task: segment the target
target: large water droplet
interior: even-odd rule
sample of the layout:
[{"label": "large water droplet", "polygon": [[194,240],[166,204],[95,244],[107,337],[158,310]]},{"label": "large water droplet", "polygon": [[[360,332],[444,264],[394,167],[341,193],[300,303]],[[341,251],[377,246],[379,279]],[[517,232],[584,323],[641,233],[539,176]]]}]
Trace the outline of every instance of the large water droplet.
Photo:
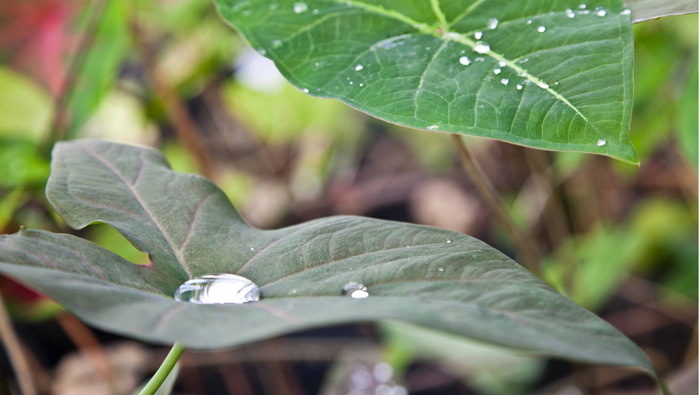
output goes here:
[{"label": "large water droplet", "polygon": [[538,32],[542,33],[546,31],[546,27],[544,26],[539,26],[537,29]]},{"label": "large water droplet", "polygon": [[490,45],[487,43],[483,41],[477,41],[474,47],[474,51],[480,54],[484,54],[489,52],[490,50]]},{"label": "large water droplet", "polygon": [[604,17],[605,16],[607,12],[606,11],[603,7],[596,7],[594,11],[596,15],[600,17]]},{"label": "large water droplet", "polygon": [[342,290],[344,295],[351,297],[354,299],[363,299],[368,297],[369,295],[367,287],[360,283],[354,281],[350,281],[344,285]]},{"label": "large water droplet", "polygon": [[494,18],[490,18],[487,25],[489,29],[493,30],[497,28],[499,22],[498,19]]},{"label": "large water droplet", "polygon": [[206,275],[188,280],[178,288],[174,295],[174,299],[178,301],[199,304],[241,304],[260,300],[260,292],[258,286],[250,280],[241,276],[230,274],[217,274],[215,275]]},{"label": "large water droplet", "polygon": [[459,60],[459,63],[466,66],[470,64],[471,63],[470,59],[466,56],[461,56]]},{"label": "large water droplet", "polygon": [[483,37],[483,33],[480,31],[476,31],[474,34],[474,38],[478,40],[482,38]]},{"label": "large water droplet", "polygon": [[606,145],[606,139],[599,139],[597,142],[597,146],[602,146]]},{"label": "large water droplet", "polygon": [[302,2],[295,2],[293,6],[293,9],[295,13],[299,14],[307,11],[308,10],[308,6],[306,3]]}]

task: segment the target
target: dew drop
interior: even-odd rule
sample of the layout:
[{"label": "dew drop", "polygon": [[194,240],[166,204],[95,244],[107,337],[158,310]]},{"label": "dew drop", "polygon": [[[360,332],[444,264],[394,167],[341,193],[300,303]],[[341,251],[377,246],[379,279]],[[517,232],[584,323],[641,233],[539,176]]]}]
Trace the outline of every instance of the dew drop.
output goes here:
[{"label": "dew drop", "polygon": [[249,250],[252,251],[254,251],[256,249],[252,246],[250,246]]},{"label": "dew drop", "polygon": [[360,64],[359,64],[355,66],[355,70],[358,71],[362,70],[363,68],[364,67]]},{"label": "dew drop", "polygon": [[264,56],[266,54],[266,50],[262,48],[258,49],[257,51],[259,54]]},{"label": "dew drop", "polygon": [[351,81],[348,83],[352,85],[353,83],[353,81]]},{"label": "dew drop", "polygon": [[367,287],[360,283],[354,281],[350,281],[344,285],[342,289],[343,295],[348,296],[354,299],[363,299],[368,297],[369,295]]},{"label": "dew drop", "polygon": [[492,30],[496,29],[499,23],[498,19],[494,18],[490,18],[488,21],[488,28]]},{"label": "dew drop", "polygon": [[466,66],[470,64],[471,64],[471,60],[466,56],[461,56],[459,60],[459,63]]},{"label": "dew drop", "polygon": [[630,9],[626,9],[621,12],[620,11],[620,15],[629,15],[631,14],[631,10]]},{"label": "dew drop", "polygon": [[365,85],[362,83],[360,83],[359,86],[362,87]]},{"label": "dew drop", "polygon": [[501,78],[501,83],[504,85],[508,85],[509,81],[508,79],[503,78],[502,80]]},{"label": "dew drop", "polygon": [[581,10],[577,12],[582,15],[586,15],[589,14],[590,11],[588,10]]},{"label": "dew drop", "polygon": [[546,27],[544,26],[539,26],[537,29],[538,32],[542,33],[546,31]]},{"label": "dew drop", "polygon": [[527,23],[528,24],[532,24],[532,20],[528,20]]},{"label": "dew drop", "polygon": [[504,61],[500,61],[499,64],[500,67],[504,67],[508,64]]},{"label": "dew drop", "polygon": [[489,52],[490,50],[490,45],[487,43],[483,41],[477,41],[474,46],[474,51],[480,54],[484,54]]},{"label": "dew drop", "polygon": [[293,6],[293,11],[298,14],[305,12],[308,10],[308,6],[306,3],[302,2],[295,2]]},{"label": "dew drop", "polygon": [[474,59],[476,60],[475,61],[479,62],[483,62],[485,59],[482,57],[478,57]]},{"label": "dew drop", "polygon": [[575,14],[573,10],[569,8],[566,9],[565,13],[568,18],[574,18],[575,16]]},{"label": "dew drop", "polygon": [[308,93],[310,91],[306,88],[305,88],[302,90],[304,93]]},{"label": "dew drop", "polygon": [[596,7],[594,11],[596,15],[600,17],[604,17],[605,16],[607,12],[606,11],[603,7]]},{"label": "dew drop", "polygon": [[447,239],[446,243],[450,244],[451,242],[452,244],[452,240],[451,239]]},{"label": "dew drop", "polygon": [[494,74],[499,74],[501,73],[501,69],[499,68],[497,68],[493,70]]},{"label": "dew drop", "polygon": [[541,81],[537,83],[538,86],[544,89],[548,89],[549,87],[550,86],[546,83],[542,81]]},{"label": "dew drop", "polygon": [[522,70],[520,71],[519,71],[517,75],[520,77],[524,77],[528,74],[523,70]]},{"label": "dew drop", "polygon": [[606,139],[599,139],[597,142],[597,146],[602,146],[606,145]]},{"label": "dew drop", "polygon": [[312,14],[316,15],[320,12],[319,11],[318,9],[314,9],[312,12]]},{"label": "dew drop", "polygon": [[271,42],[273,48],[278,48],[282,46],[283,44],[281,40],[277,39],[273,40]]},{"label": "dew drop", "polygon": [[474,38],[478,40],[482,38],[483,36],[483,32],[479,31],[476,31],[474,34]]},{"label": "dew drop", "polygon": [[581,4],[577,7],[580,9],[586,9],[587,5],[586,7],[586,4]]},{"label": "dew drop", "polygon": [[522,64],[527,62],[530,60],[527,58],[523,58],[525,59],[518,60],[518,63]]},{"label": "dew drop", "polygon": [[517,84],[516,87],[517,90],[522,90],[523,86],[521,84]]},{"label": "dew drop", "polygon": [[443,268],[439,268],[438,271],[442,272],[445,270]]},{"label": "dew drop", "polygon": [[187,281],[178,288],[174,295],[174,299],[181,302],[186,302],[198,304],[241,304],[253,301],[258,301],[260,298],[260,292],[258,286],[250,280],[241,276],[230,274],[218,274],[214,275],[204,275]]}]

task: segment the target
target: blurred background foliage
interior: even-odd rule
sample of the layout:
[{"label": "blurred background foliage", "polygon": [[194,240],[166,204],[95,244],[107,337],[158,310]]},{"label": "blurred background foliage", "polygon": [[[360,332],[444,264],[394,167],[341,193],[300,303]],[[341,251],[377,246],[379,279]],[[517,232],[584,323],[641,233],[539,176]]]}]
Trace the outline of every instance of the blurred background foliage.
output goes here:
[{"label": "blurred background foliage", "polygon": [[[431,225],[471,234],[516,258],[516,249],[461,168],[448,135],[408,129],[377,121],[336,101],[311,98],[287,84],[271,62],[250,49],[217,15],[208,0],[0,0],[0,233],[13,233],[21,226],[73,233],[85,237],[141,265],[149,260],[106,224],[72,232],[52,210],[44,197],[52,143],[59,139],[96,138],[150,145],[162,150],[176,171],[201,172],[216,181],[250,224],[269,229],[329,215],[350,214]],[[638,167],[592,155],[538,151],[484,139],[466,139],[489,178],[507,201],[512,218],[533,239],[541,256],[542,278],[570,298],[602,316],[641,345],[677,394],[697,394],[698,208],[698,16],[690,15],[635,24],[635,101],[631,136],[642,164]],[[451,394],[585,393],[601,390],[654,394],[653,384],[642,376],[609,368],[580,366],[533,356],[516,355],[439,333],[395,323],[318,330],[216,354],[217,365],[196,353],[184,362],[174,392],[208,393],[363,394],[386,389],[385,365],[391,366],[390,379],[404,385],[384,393]],[[87,350],[96,350],[111,366],[110,374],[132,383],[111,391],[127,393],[156,366],[161,350],[143,345],[125,346],[120,338],[80,326],[56,305],[6,278],[0,288],[37,369],[38,387],[46,393],[109,393],[107,384]],[[0,364],[4,376],[13,377],[5,359]]]}]

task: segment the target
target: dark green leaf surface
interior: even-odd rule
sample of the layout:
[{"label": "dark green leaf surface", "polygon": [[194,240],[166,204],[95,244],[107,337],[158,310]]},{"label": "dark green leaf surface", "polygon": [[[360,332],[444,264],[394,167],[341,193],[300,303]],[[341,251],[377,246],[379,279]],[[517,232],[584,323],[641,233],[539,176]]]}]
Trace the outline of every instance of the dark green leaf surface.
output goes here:
[{"label": "dark green leaf surface", "polygon": [[[0,272],[7,274],[50,296],[86,322],[106,330],[161,343],[183,342],[190,348],[208,349],[236,345],[306,328],[350,322],[398,320],[467,336],[473,339],[525,351],[581,361],[652,368],[642,351],[613,327],[560,294],[495,249],[469,236],[435,228],[356,217],[330,217],[275,231],[260,231],[244,223],[223,193],[211,182],[199,176],[172,172],[157,150],[97,141],[81,141],[56,145],[46,194],[56,209],[71,226],[80,228],[98,220],[114,226],[138,248],[151,255],[152,265],[135,265],[94,244],[72,236],[29,230],[0,238]],[[262,300],[241,305],[199,305],[174,301],[172,294],[187,278],[211,273],[236,273],[249,278],[260,286]],[[366,300],[341,296],[341,288],[350,280],[366,284],[370,295]]]},{"label": "dark green leaf surface", "polygon": [[632,11],[632,23],[636,23],[658,18],[675,15],[680,15],[694,13],[698,12],[698,0],[625,0]]},{"label": "dark green leaf surface", "polygon": [[[321,0],[296,1],[286,0],[216,0],[222,17],[238,28],[254,48],[274,61],[280,71],[291,83],[313,96],[338,99],[361,111],[390,122],[416,128],[488,137],[537,148],[599,153],[634,163],[638,160],[628,137],[633,93],[632,79],[633,43],[629,9],[619,0],[574,1],[550,0],[515,1],[509,0]],[[478,33],[491,50],[479,54]]]}]

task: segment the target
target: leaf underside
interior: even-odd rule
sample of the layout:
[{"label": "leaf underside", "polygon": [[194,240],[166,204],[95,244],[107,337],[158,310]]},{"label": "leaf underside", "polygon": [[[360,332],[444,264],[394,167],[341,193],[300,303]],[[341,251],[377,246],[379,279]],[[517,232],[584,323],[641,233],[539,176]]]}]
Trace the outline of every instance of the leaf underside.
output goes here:
[{"label": "leaf underside", "polygon": [[[215,0],[223,18],[237,28],[255,49],[274,61],[280,71],[293,85],[314,96],[341,100],[352,107],[389,122],[415,128],[487,137],[536,148],[597,153],[636,163],[637,158],[629,137],[633,92],[632,80],[633,42],[629,11],[620,0],[577,1],[547,0],[517,1],[505,0],[311,0],[302,2],[289,0]],[[490,46],[490,51],[479,54],[479,38]]]},{"label": "leaf underside", "polygon": [[[210,349],[242,344],[306,328],[351,322],[398,320],[467,336],[473,339],[518,350],[586,362],[634,366],[654,371],[643,352],[616,329],[560,294],[506,256],[482,242],[462,234],[429,227],[355,217],[332,217],[278,230],[264,231],[252,228],[243,221],[221,190],[200,176],[173,172],[160,153],[151,149],[97,141],[84,140],[56,145],[46,194],[57,212],[75,229],[97,221],[108,223],[122,233],[135,247],[150,255],[152,262],[149,266],[133,264],[91,242],[69,235],[30,230],[0,237],[0,271],[51,297],[85,321],[97,327],[140,339],[161,343],[182,342],[191,348]],[[262,300],[241,305],[199,305],[174,301],[172,296],[179,285],[191,277],[215,273],[238,273],[260,286]],[[369,299],[354,299],[342,295],[342,286],[352,280],[368,286]]]},{"label": "leaf underside", "polygon": [[632,23],[636,23],[658,18],[669,16],[689,14],[698,12],[698,0],[675,0],[671,1],[667,0],[625,0],[632,11]]}]

